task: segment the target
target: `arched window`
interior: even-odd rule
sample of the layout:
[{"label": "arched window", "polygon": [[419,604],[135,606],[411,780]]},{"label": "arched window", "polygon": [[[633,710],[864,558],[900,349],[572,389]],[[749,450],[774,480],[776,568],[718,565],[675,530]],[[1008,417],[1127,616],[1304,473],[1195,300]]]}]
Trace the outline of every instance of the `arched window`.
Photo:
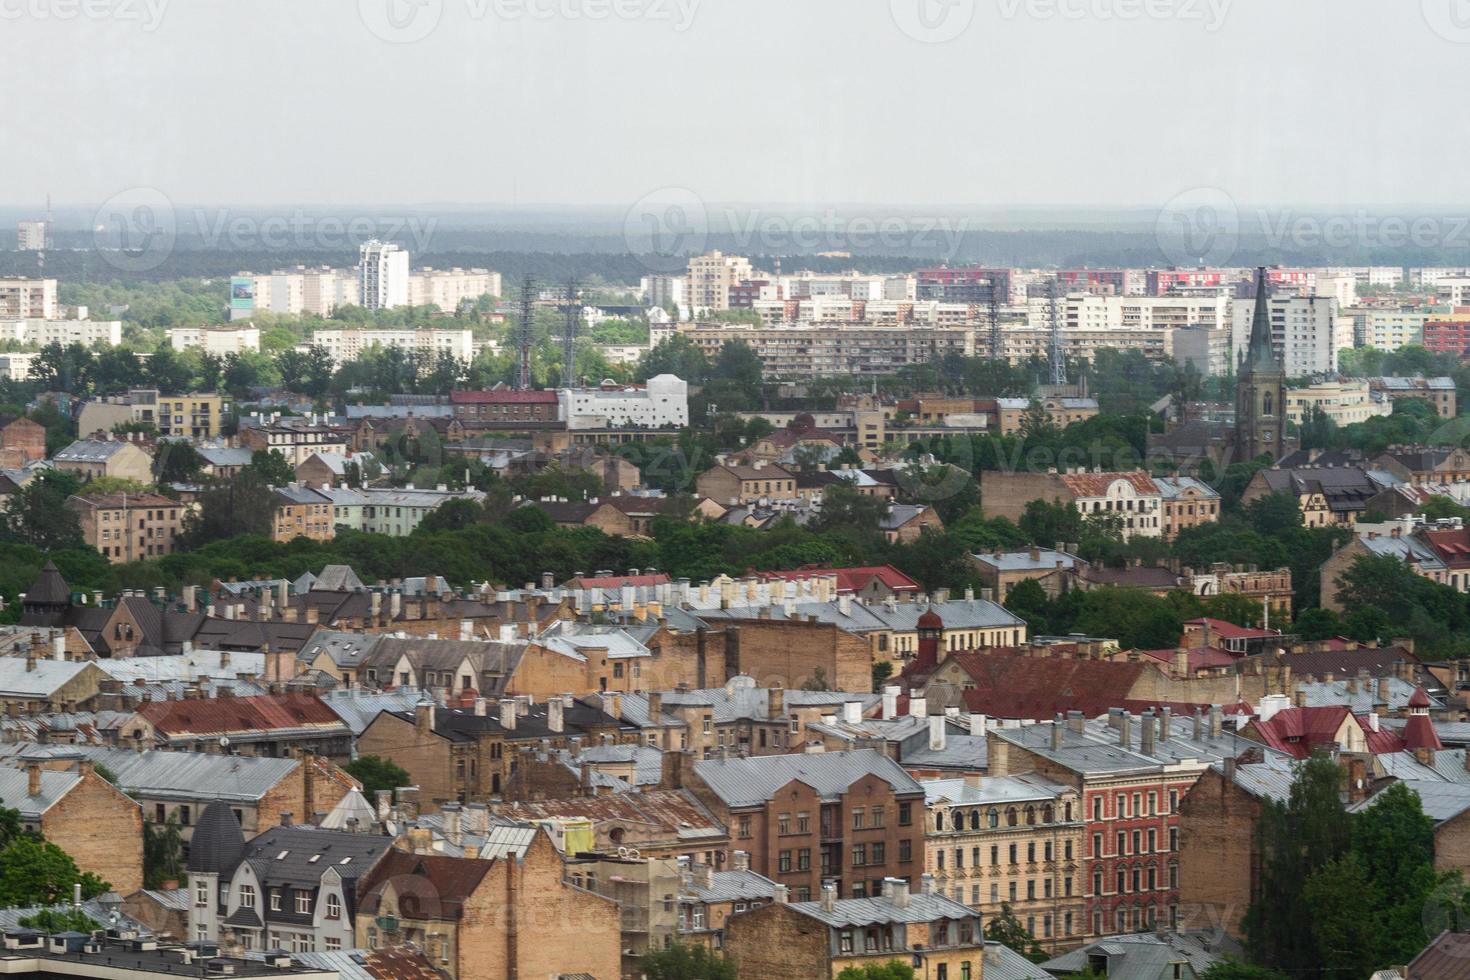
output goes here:
[{"label": "arched window", "polygon": [[969,825],[971,830],[979,830],[981,826],[981,822],[980,815],[978,810],[971,810],[969,817],[970,823]]},{"label": "arched window", "polygon": [[1027,805],[1025,808],[1025,824],[1029,826],[1036,824],[1036,812],[1035,807],[1031,805]]},{"label": "arched window", "polygon": [[936,832],[944,829],[944,815],[942,811],[936,811],[934,815],[934,823]]},{"label": "arched window", "polygon": [[1042,814],[1042,819],[1043,823],[1049,824],[1054,821],[1054,808],[1051,804],[1047,804],[1043,807]]},{"label": "arched window", "polygon": [[1269,416],[1274,415],[1274,400],[1271,391],[1264,392],[1263,403],[1263,414]]},{"label": "arched window", "polygon": [[1014,807],[1008,807],[1006,811],[1006,826],[1013,827],[1018,825],[1018,810]]},{"label": "arched window", "polygon": [[988,812],[988,824],[990,828],[995,828],[999,826],[999,811],[995,808],[991,808]]}]

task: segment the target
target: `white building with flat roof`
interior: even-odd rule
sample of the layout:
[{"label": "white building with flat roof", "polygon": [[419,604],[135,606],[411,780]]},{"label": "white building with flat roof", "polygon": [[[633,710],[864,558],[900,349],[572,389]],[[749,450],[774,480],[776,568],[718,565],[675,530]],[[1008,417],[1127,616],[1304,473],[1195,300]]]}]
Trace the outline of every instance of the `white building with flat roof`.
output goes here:
[{"label": "white building with flat roof", "polygon": [[[1287,377],[1334,373],[1338,368],[1338,352],[1354,346],[1353,318],[1341,314],[1335,297],[1287,295],[1276,294],[1269,297],[1273,345],[1281,356]],[[1232,301],[1232,362],[1248,347],[1256,300],[1252,298],[1237,298]]]},{"label": "white building with flat roof", "polygon": [[170,328],[167,332],[171,347],[177,352],[197,348],[205,353],[220,357],[247,352],[258,352],[260,348],[260,330],[252,324],[246,323],[238,326],[206,327],[201,326]]},{"label": "white building with flat roof", "polygon": [[359,286],[361,305],[367,309],[389,309],[407,305],[409,301],[409,284],[410,272],[408,252],[397,245],[374,240],[365,243],[360,247]]},{"label": "white building with flat roof", "polygon": [[687,383],[673,375],[664,374],[650,378],[644,386],[607,386],[585,389],[563,389],[558,391],[559,415],[569,429],[686,427],[689,419]]},{"label": "white building with flat roof", "polygon": [[48,223],[44,220],[20,220],[17,227],[17,248],[21,251],[41,251],[47,249]]},{"label": "white building with flat roof", "polygon": [[57,316],[57,280],[48,278],[0,278],[0,319],[48,319]]},{"label": "white building with flat roof", "polygon": [[486,269],[461,269],[437,270],[426,267],[410,275],[408,281],[408,304],[412,306],[435,306],[442,311],[451,313],[485,295],[500,296],[502,287],[500,274]]},{"label": "white building with flat roof", "polygon": [[315,330],[312,335],[312,346],[324,347],[337,365],[359,359],[365,351],[374,346],[432,353],[445,352],[467,363],[474,358],[473,332],[468,329],[403,328],[345,328]]},{"label": "white building with flat roof", "polygon": [[19,319],[0,319],[0,340],[8,340],[43,348],[52,343],[68,346],[74,343],[90,348],[101,344],[120,345],[122,338],[122,321],[107,321],[83,319],[65,320],[34,318]]}]

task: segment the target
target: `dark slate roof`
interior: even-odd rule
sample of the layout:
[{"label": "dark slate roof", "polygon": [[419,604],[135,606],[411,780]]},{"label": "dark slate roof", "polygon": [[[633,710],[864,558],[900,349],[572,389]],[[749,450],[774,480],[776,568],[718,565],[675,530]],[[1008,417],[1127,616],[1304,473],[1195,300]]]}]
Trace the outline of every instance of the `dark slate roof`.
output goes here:
[{"label": "dark slate roof", "polygon": [[191,837],[187,867],[190,872],[226,874],[238,864],[245,852],[245,843],[242,829],[232,810],[226,803],[217,800],[207,805],[200,816]]},{"label": "dark slate roof", "polygon": [[245,855],[263,882],[268,884],[317,885],[329,867],[336,869],[343,879],[360,878],[369,872],[392,846],[391,838],[347,831],[325,830],[307,825],[274,827],[254,838],[245,848]]},{"label": "dark slate roof", "polygon": [[48,559],[44,565],[39,577],[26,593],[26,603],[68,604],[70,600],[70,589],[52,561]]},{"label": "dark slate roof", "polygon": [[873,750],[866,749],[848,752],[780,755],[738,759],[708,760],[696,763],[695,772],[727,806],[737,807],[763,804],[783,787],[796,779],[810,786],[825,800],[841,796],[853,783],[870,774],[878,776],[890,784],[896,794],[922,793],[922,787],[894,761]]}]

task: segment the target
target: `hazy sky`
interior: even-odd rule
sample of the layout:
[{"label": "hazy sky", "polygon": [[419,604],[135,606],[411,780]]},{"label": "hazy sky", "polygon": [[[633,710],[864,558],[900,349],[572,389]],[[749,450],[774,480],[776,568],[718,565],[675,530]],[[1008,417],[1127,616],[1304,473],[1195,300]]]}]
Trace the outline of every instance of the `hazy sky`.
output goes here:
[{"label": "hazy sky", "polygon": [[659,188],[682,187],[709,201],[1151,205],[1191,188],[1214,187],[1242,202],[1319,204],[1419,202],[1455,206],[1466,200],[1464,94],[1470,86],[1470,0],[679,0],[0,0],[1,203],[93,203],[131,187],[154,187],[173,201],[241,204],[546,203],[626,205]]}]

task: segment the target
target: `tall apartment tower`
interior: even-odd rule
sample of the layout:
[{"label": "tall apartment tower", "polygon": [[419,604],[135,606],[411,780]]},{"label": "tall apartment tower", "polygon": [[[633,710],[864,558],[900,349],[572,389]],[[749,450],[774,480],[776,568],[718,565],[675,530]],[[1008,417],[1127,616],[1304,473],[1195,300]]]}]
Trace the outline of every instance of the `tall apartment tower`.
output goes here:
[{"label": "tall apartment tower", "polygon": [[720,311],[729,309],[730,288],[752,277],[752,266],[747,258],[738,256],[727,256],[717,250],[704,255],[691,257],[688,263],[688,276],[686,286],[689,305],[696,309]]},{"label": "tall apartment tower", "polygon": [[1266,454],[1274,461],[1285,455],[1287,410],[1285,398],[1285,369],[1273,346],[1270,307],[1265,268],[1260,266],[1257,274],[1255,306],[1248,346],[1239,367],[1237,394],[1235,445],[1238,461],[1249,461]]},{"label": "tall apartment tower", "polygon": [[359,278],[361,305],[368,309],[390,309],[408,304],[409,253],[396,245],[372,240],[360,246]]}]

